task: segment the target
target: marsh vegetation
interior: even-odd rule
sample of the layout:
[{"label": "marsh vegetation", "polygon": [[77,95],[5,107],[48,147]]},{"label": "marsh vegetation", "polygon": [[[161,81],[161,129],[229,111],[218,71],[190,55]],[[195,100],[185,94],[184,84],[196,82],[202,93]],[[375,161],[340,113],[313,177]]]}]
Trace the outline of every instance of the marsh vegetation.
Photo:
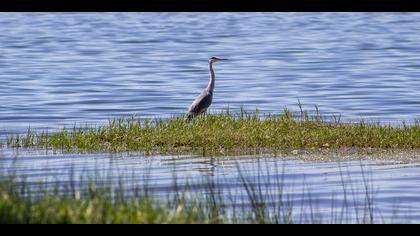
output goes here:
[{"label": "marsh vegetation", "polygon": [[286,110],[279,114],[263,114],[259,111],[249,112],[242,110],[236,114],[228,111],[197,117],[193,122],[186,122],[181,114],[168,119],[151,119],[132,116],[113,119],[108,124],[98,127],[91,126],[67,128],[54,132],[34,130],[29,129],[26,134],[14,135],[8,137],[4,145],[11,147],[38,147],[91,152],[98,151],[115,152],[137,150],[168,152],[182,152],[198,150],[203,152],[239,150],[252,150],[261,149],[283,151],[299,149],[317,150],[322,149],[355,148],[362,149],[366,148],[389,149],[420,149],[420,124],[417,119],[409,124],[403,122],[397,126],[363,121],[348,123],[342,122],[339,117],[330,117],[326,119],[321,114],[310,115],[302,110],[299,115]]},{"label": "marsh vegetation", "polygon": [[163,190],[147,181],[133,185],[127,185],[127,183],[136,183],[135,179],[121,179],[113,183],[92,178],[84,178],[77,181],[48,183],[30,181],[14,176],[0,179],[0,223],[202,223],[206,224],[217,223],[263,223],[267,224],[318,223],[383,223],[391,220],[381,218],[380,210],[376,204],[375,194],[370,173],[361,167],[361,181],[357,181],[344,170],[340,174],[341,190],[332,192],[338,194],[329,201],[322,201],[323,198],[315,197],[309,189],[307,183],[290,189],[284,173],[284,166],[276,166],[274,173],[254,163],[255,176],[238,166],[238,178],[234,182],[210,176],[187,180],[182,180],[174,176],[172,184]]}]

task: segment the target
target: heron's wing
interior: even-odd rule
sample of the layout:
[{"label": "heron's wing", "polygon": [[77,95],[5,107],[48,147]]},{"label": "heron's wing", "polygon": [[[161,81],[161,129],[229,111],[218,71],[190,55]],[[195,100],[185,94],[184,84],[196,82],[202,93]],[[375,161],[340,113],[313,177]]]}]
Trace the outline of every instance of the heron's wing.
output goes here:
[{"label": "heron's wing", "polygon": [[188,111],[189,112],[197,114],[202,112],[210,106],[212,102],[212,94],[205,90],[194,100],[194,101],[191,105]]}]

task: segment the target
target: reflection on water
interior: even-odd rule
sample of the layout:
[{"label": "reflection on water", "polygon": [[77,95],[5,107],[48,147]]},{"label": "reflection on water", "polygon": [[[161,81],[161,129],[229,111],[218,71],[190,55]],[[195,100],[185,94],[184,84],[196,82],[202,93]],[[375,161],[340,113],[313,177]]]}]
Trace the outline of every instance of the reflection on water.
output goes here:
[{"label": "reflection on water", "polygon": [[226,57],[232,60],[215,66],[217,78],[213,109],[218,110],[226,108],[238,109],[242,105],[253,111],[256,107],[266,112],[280,112],[285,107],[297,110],[296,102],[299,98],[307,109],[314,109],[314,105],[319,105],[324,114],[341,114],[344,119],[367,119],[387,121],[411,120],[419,116],[420,96],[419,29],[420,15],[407,13],[186,13],[6,13],[0,15],[1,34],[0,39],[0,132],[15,131],[32,127],[55,128],[67,125],[104,122],[113,117],[135,113],[143,115],[167,117],[174,113],[184,113],[197,94],[207,85],[208,76],[207,59],[212,56]]},{"label": "reflection on water", "polygon": [[[149,186],[157,196],[165,197],[174,190],[174,181],[176,180],[178,188],[202,194],[207,190],[200,183],[211,180],[223,194],[223,196],[237,204],[250,204],[247,199],[247,194],[243,186],[243,180],[261,190],[268,205],[276,203],[281,194],[287,197],[287,201],[295,206],[294,213],[305,212],[314,207],[325,222],[332,222],[335,211],[339,212],[346,203],[352,209],[348,214],[352,217],[365,211],[368,192],[372,198],[375,217],[384,222],[420,222],[420,180],[420,164],[389,161],[354,161],[321,163],[307,162],[279,157],[261,157],[255,156],[206,158],[187,156],[166,156],[146,157],[140,153],[98,154],[54,154],[43,151],[27,151],[19,152],[3,149],[0,155],[0,176],[14,175],[29,183],[43,182],[63,186],[73,181],[80,188],[86,184],[89,178],[108,186],[117,185],[123,182],[127,192],[139,186]],[[347,189],[347,195],[342,192]]]}]

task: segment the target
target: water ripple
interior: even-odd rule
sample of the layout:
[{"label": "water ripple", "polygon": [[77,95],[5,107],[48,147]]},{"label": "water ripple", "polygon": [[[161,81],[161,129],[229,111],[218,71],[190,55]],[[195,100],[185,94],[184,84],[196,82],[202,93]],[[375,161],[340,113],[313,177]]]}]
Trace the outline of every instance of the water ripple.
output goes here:
[{"label": "water ripple", "polygon": [[33,127],[57,128],[57,124],[91,121],[103,122],[113,116],[135,113],[151,116],[167,116],[174,113],[183,113],[198,93],[206,86],[208,78],[207,59],[212,56],[228,57],[231,61],[215,65],[217,80],[213,110],[220,110],[229,107],[234,110],[244,106],[250,109],[258,108],[267,112],[280,112],[285,106],[297,111],[296,103],[299,98],[306,109],[313,109],[317,104],[325,114],[342,114],[342,120],[351,120],[363,118],[395,122],[419,118],[420,76],[418,32],[420,14],[379,13],[192,13],[5,13],[0,16],[2,31],[0,38],[0,78],[2,82],[0,89],[0,130]]}]

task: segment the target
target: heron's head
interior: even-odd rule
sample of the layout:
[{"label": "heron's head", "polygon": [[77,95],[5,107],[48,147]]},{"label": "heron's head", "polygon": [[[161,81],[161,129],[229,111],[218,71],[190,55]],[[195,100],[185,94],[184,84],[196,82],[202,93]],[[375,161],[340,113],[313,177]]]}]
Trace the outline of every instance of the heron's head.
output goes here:
[{"label": "heron's head", "polygon": [[229,59],[225,59],[216,57],[212,57],[209,59],[209,63],[217,62],[220,61],[227,60]]}]

